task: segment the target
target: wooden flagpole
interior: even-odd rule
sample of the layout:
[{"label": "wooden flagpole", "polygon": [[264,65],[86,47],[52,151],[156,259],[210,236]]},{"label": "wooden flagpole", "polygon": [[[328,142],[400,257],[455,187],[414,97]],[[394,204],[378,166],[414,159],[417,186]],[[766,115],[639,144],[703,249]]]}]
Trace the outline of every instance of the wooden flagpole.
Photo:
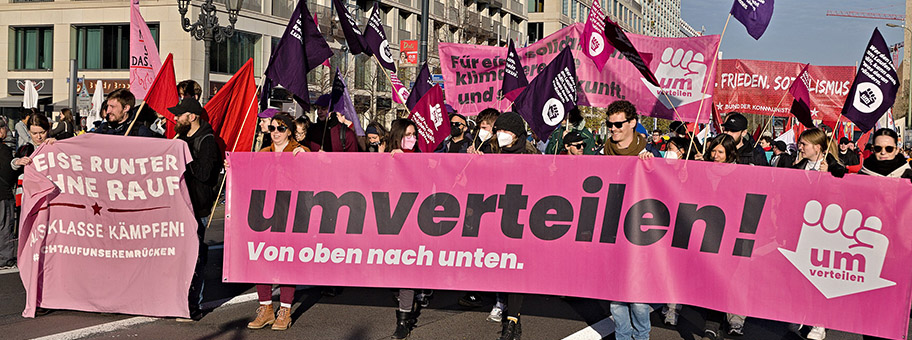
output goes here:
[{"label": "wooden flagpole", "polygon": [[[710,80],[714,80],[715,76],[715,69],[718,62],[718,54],[720,50],[722,41],[724,37],[728,25],[732,16],[730,12],[723,27],[723,30],[720,36],[720,40],[715,54],[714,54],[712,63],[710,69],[710,71],[707,75],[703,88],[704,94],[707,89],[710,82]],[[700,105],[698,111],[696,122],[698,122],[704,106],[705,100],[705,95],[701,94]],[[694,143],[692,141],[685,156],[685,157],[689,156],[691,152]],[[705,153],[705,147],[707,143],[703,142],[703,153]]]},{"label": "wooden flagpole", "polygon": [[124,136],[128,136],[133,127],[136,122],[141,111],[142,111],[146,104],[145,100],[139,108],[135,113],[132,121],[125,133]]}]

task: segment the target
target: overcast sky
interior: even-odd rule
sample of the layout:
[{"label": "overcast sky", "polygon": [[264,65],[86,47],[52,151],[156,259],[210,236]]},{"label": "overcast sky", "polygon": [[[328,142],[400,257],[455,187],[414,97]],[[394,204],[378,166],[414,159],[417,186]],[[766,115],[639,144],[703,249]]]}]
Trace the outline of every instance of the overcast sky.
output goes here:
[{"label": "overcast sky", "polygon": [[[824,65],[853,66],[861,57],[875,27],[880,30],[889,46],[902,41],[904,29],[887,27],[886,23],[902,24],[903,21],[826,16],[827,10],[871,12],[895,14],[904,14],[904,0],[851,1],[847,0],[781,0],[775,2],[775,10],[768,29],[758,41],[747,35],[746,29],[734,17],[730,21],[721,45],[722,57],[726,59],[745,59],[786,61]],[[681,12],[682,18],[698,31],[705,27],[705,34],[721,34],[733,0],[681,0]]]}]

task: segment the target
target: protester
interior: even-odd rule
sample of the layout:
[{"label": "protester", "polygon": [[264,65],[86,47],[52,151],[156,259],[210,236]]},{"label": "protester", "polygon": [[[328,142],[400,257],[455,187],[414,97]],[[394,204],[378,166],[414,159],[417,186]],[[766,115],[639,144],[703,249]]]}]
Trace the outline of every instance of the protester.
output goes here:
[{"label": "protester", "polygon": [[69,108],[63,108],[58,118],[58,122],[56,122],[52,130],[48,133],[48,137],[56,139],[61,140],[75,136],[75,123],[72,112]]},{"label": "protester", "polygon": [[562,139],[569,133],[575,131],[584,138],[588,149],[583,151],[586,154],[594,154],[594,147],[595,143],[592,132],[586,126],[585,120],[581,112],[578,107],[574,107],[569,111],[567,116],[560,125],[552,133],[548,141],[547,146],[544,150],[545,154],[556,154],[564,150],[565,143]]},{"label": "protester", "polygon": [[[15,199],[13,195],[13,190],[16,184],[17,174],[12,168],[13,154],[12,149],[4,143],[0,143],[0,269],[10,268],[16,266],[17,246],[17,236],[15,232],[17,223],[15,216]],[[0,140],[5,139],[9,133],[9,129],[7,124],[4,120],[0,119]]]},{"label": "protester", "polygon": [[725,121],[722,125],[723,132],[731,136],[734,140],[737,148],[738,157],[737,164],[745,164],[765,166],[769,165],[764,151],[755,142],[747,131],[748,123],[747,119],[741,114],[736,112],[732,112],[727,116]]},{"label": "protester", "polygon": [[663,143],[666,149],[664,156],[667,159],[679,159],[694,160],[700,146],[696,146],[691,147],[687,138],[680,137],[674,136],[676,137],[670,137],[667,142]]},{"label": "protester", "polygon": [[312,151],[339,152],[358,152],[358,141],[355,132],[340,120],[341,114],[330,114],[329,110],[331,98],[330,94],[324,94],[318,98],[314,104],[317,114],[317,121],[310,128],[307,134],[308,146]]},{"label": "protester", "polygon": [[587,144],[587,138],[578,131],[571,131],[563,136],[564,150],[561,154],[576,155],[584,155],[586,150],[591,148],[591,146]]},{"label": "protester", "polygon": [[277,108],[268,108],[257,114],[259,128],[255,137],[253,146],[253,150],[260,150],[271,145],[272,142],[271,135],[268,129],[273,117],[279,112]]},{"label": "protester", "polygon": [[386,148],[388,144],[387,137],[387,132],[383,125],[377,122],[370,123],[365,131],[368,140],[367,151],[370,152],[385,152]]},{"label": "protester", "polygon": [[27,125],[28,117],[32,114],[30,110],[22,110],[22,119],[17,121],[14,127],[16,133],[17,141],[16,148],[18,149],[24,145],[29,144],[31,140]]},{"label": "protester", "polygon": [[[208,256],[208,246],[205,242],[205,233],[209,216],[216,199],[219,175],[222,169],[221,151],[219,149],[214,132],[211,126],[205,119],[205,110],[195,98],[186,97],[176,106],[168,109],[175,117],[175,124],[174,129],[177,137],[187,143],[192,160],[187,166],[184,175],[194,214],[198,224],[197,231],[199,246],[199,251],[188,295],[190,320],[199,320],[204,315],[200,307],[204,285],[204,271]],[[183,321],[188,319],[178,319]]]},{"label": "protester", "polygon": [[299,144],[304,145],[306,139],[306,135],[311,123],[309,119],[305,114],[295,119],[295,133],[294,138]]},{"label": "protester", "polygon": [[31,164],[31,153],[39,146],[46,142],[53,143],[53,140],[47,138],[48,131],[50,130],[50,124],[47,118],[40,114],[32,114],[25,118],[30,139],[28,143],[20,147],[17,151],[17,155],[24,155],[13,158],[11,165],[13,170],[21,173],[22,167]]},{"label": "protester", "polygon": [[736,144],[734,138],[727,134],[721,134],[711,139],[707,146],[708,152],[702,156],[705,161],[721,163],[737,163],[738,159],[738,153]]},{"label": "protester", "polygon": [[607,119],[606,123],[611,134],[610,140],[606,142],[604,151],[605,155],[616,155],[637,156],[641,154],[643,158],[660,157],[660,152],[647,143],[646,139],[634,131],[638,123],[637,112],[635,106],[627,100],[620,100],[612,103],[607,108]]},{"label": "protester", "polygon": [[467,151],[470,153],[493,153],[493,145],[497,141],[493,139],[494,135],[493,125],[501,113],[496,109],[492,108],[488,108],[481,111],[475,119],[477,126],[477,130],[476,137]]},{"label": "protester", "polygon": [[446,138],[437,148],[434,152],[443,153],[466,153],[472,141],[472,136],[469,132],[466,117],[457,113],[450,114],[450,126],[451,135]]},{"label": "protester", "polygon": [[803,131],[799,137],[798,142],[798,148],[801,159],[792,168],[800,169],[829,172],[836,177],[842,177],[846,174],[846,169],[834,154],[834,148],[830,147],[832,143],[823,130],[816,128]]},{"label": "protester", "polygon": [[770,165],[774,167],[785,168],[789,168],[793,165],[795,161],[795,157],[787,151],[787,146],[784,141],[775,141],[773,145],[773,155],[770,161]]},{"label": "protester", "polygon": [[847,166],[851,166],[861,164],[857,153],[850,149],[851,142],[848,138],[842,137],[839,142],[839,158],[842,163]]},{"label": "protester", "polygon": [[865,160],[862,168],[859,174],[884,177],[901,178],[907,178],[912,179],[912,168],[905,156],[899,153],[898,140],[898,135],[894,130],[886,128],[882,128],[875,131],[870,137],[875,141],[872,147],[874,154]]},{"label": "protester", "polygon": [[764,136],[760,137],[758,145],[764,152],[771,151],[774,141],[772,137],[770,136]]},{"label": "protester", "polygon": [[202,93],[202,88],[198,83],[193,80],[189,80],[180,81],[177,85],[178,96],[182,99],[187,98],[191,98],[196,99],[198,102]]},{"label": "protester", "polygon": [[113,135],[150,137],[156,136],[149,128],[142,124],[134,124],[134,120],[133,115],[139,113],[133,113],[135,102],[135,97],[129,90],[123,89],[117,89],[109,94],[107,98],[107,109],[105,115],[106,120],[94,133]]},{"label": "protester", "polygon": [[[247,324],[248,329],[260,329],[268,325],[272,325],[271,330],[286,330],[291,324],[290,309],[294,299],[295,285],[279,285],[280,295],[280,308],[278,313],[274,313],[272,298],[272,284],[257,284],[256,288],[260,306],[257,308],[255,320]],[[306,147],[299,145],[292,137],[292,130],[294,126],[294,120],[289,114],[279,113],[273,117],[268,127],[272,144],[260,150],[260,152],[290,152],[296,153],[310,151]]]}]

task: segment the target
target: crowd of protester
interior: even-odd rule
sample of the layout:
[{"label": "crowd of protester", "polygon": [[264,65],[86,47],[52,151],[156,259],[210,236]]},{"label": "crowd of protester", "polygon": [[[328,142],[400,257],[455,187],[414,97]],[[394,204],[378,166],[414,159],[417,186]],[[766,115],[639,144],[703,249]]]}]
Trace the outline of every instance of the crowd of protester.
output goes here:
[{"label": "crowd of protester", "polygon": [[[766,135],[756,140],[748,132],[748,119],[734,111],[725,117],[718,135],[701,140],[683,122],[673,122],[667,132],[657,130],[647,134],[639,123],[640,113],[632,103],[621,100],[608,105],[604,123],[608,133],[603,142],[589,130],[580,109],[574,108],[546,140],[537,140],[520,114],[488,108],[480,112],[459,113],[447,104],[451,135],[439,144],[434,152],[481,154],[541,154],[635,156],[645,160],[656,157],[826,172],[840,178],[851,172],[874,176],[912,178],[912,168],[909,163],[910,150],[901,150],[897,133],[889,129],[878,129],[871,134],[869,145],[858,149],[849,138],[834,139],[829,129],[814,128],[803,131],[793,145]],[[388,127],[379,122],[369,122],[363,136],[358,136],[344,115],[329,111],[329,94],[319,97],[313,105],[316,113],[313,122],[308,115],[293,116],[272,107],[257,114],[259,122],[252,152],[370,152],[395,154],[420,152],[417,147],[418,131],[415,122],[405,118],[394,119]],[[199,255],[188,295],[190,318],[183,321],[199,320],[205,313],[201,308],[203,275],[208,249],[203,240],[211,208],[216,201],[220,175],[227,164],[223,160],[205,109],[199,103],[200,86],[192,80],[179,83],[180,103],[169,110],[175,117],[174,133],[188,144],[193,160],[187,167],[185,177],[198,227]],[[16,208],[22,201],[14,194],[21,191],[21,175],[37,146],[82,134],[71,111],[64,109],[53,126],[44,115],[30,111],[20,120],[0,120],[0,191],[0,266],[10,267],[16,264]],[[88,130],[94,133],[148,137],[166,135],[164,117],[137,123],[135,97],[127,90],[116,90],[109,95],[102,111],[105,119]],[[611,301],[609,310],[616,324],[615,339],[648,339],[651,330],[650,313],[660,309],[666,324],[677,325],[681,304],[653,305],[630,301]],[[291,311],[295,286],[279,285],[279,309],[274,309],[271,284],[256,284],[259,306],[247,328],[285,330],[292,325]],[[524,295],[508,292],[493,293],[494,304],[486,320],[502,324],[500,340],[519,340],[522,334],[521,318]],[[416,324],[421,308],[427,307],[432,291],[404,287],[394,292],[398,302],[393,339],[406,339]],[[713,340],[744,333],[744,324],[750,321],[746,316],[697,308],[705,314],[704,339]],[[458,301],[460,305],[476,308],[484,307],[487,294],[467,292]],[[809,327],[803,335],[809,339],[825,339],[826,333],[822,327]],[[324,295],[332,296],[341,293],[341,287],[325,287]],[[799,333],[802,325],[791,325]]]}]

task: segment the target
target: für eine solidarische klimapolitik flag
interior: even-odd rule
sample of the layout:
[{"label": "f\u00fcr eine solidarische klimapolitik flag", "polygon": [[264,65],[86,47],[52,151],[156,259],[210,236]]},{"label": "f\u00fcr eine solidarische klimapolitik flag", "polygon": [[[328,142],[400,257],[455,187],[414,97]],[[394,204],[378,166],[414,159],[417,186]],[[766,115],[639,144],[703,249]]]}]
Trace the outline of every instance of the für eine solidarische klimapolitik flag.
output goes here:
[{"label": "f\u00fcr eine solidarische klimapolitik flag", "polygon": [[749,35],[757,40],[763,35],[769,24],[774,10],[774,0],[734,0],[730,13],[734,17],[745,26]]},{"label": "f\u00fcr eine solidarische klimapolitik flag", "polygon": [[505,64],[505,70],[502,85],[502,90],[504,97],[514,102],[519,95],[529,84],[519,56],[511,39],[508,46],[508,52]]},{"label": "f\u00fcr eine solidarische klimapolitik flag", "polygon": [[427,63],[426,62],[420,70],[405,104],[410,111],[414,110],[415,107],[421,98],[423,98],[428,91],[433,87],[433,84]]},{"label": "f\u00fcr eine solidarische klimapolitik flag", "polygon": [[893,66],[892,58],[884,39],[876,27],[866,48],[857,72],[842,110],[842,114],[856,124],[861,131],[867,131],[874,127],[876,123],[893,105],[899,85],[896,71]]},{"label": "f\u00fcr eine solidarische klimapolitik flag", "polygon": [[376,1],[364,32],[364,38],[369,48],[382,66],[388,70],[395,72],[396,70],[386,34],[383,28],[383,24],[379,12],[380,10]]},{"label": "f\u00fcr eine solidarische klimapolitik flag", "polygon": [[336,10],[343,33],[350,51],[353,55],[357,55],[361,53],[365,53],[371,56],[371,51],[367,48],[365,40],[357,23],[345,6],[341,0],[333,0],[333,4]]},{"label": "f\u00fcr eine solidarische klimapolitik flag", "polygon": [[333,54],[327,43],[317,27],[310,12],[306,6],[306,1],[300,0],[297,5],[283,35],[271,57],[265,73],[267,77],[298,97],[305,99],[309,98],[309,93],[307,79],[307,72],[320,65]]},{"label": "f\u00fcr eine solidarische klimapolitik flag", "polygon": [[514,106],[518,112],[528,123],[537,136],[550,136],[551,132],[563,121],[567,114],[577,103],[577,77],[575,63],[570,48],[566,48],[545,67],[516,99]]}]

